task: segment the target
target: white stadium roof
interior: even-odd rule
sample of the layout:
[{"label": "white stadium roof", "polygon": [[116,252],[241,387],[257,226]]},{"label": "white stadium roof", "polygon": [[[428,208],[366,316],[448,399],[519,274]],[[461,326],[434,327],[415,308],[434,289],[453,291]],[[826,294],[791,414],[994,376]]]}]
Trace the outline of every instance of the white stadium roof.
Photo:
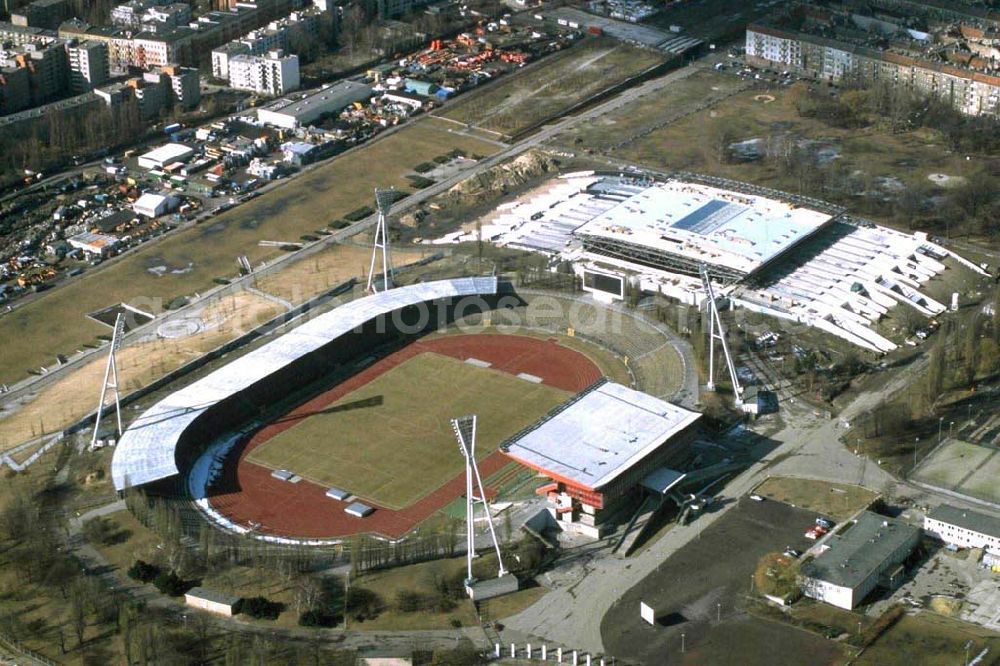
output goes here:
[{"label": "white stadium roof", "polygon": [[600,489],[652,453],[666,441],[698,420],[701,415],[613,382],[606,382],[585,393],[506,445],[505,452],[511,457],[528,466],[590,489]]},{"label": "white stadium roof", "polygon": [[493,295],[497,289],[497,278],[489,277],[442,280],[401,287],[355,300],[317,317],[157,402],[132,423],[120,439],[112,460],[112,479],[117,490],[148,483],[178,474],[175,457],[175,448],[186,428],[211,406],[249,387],[292,362],[372,320],[402,308],[429,301],[459,297]]},{"label": "white stadium roof", "polygon": [[831,215],[773,199],[721,189],[697,183],[670,180],[645,187],[620,188],[612,186],[607,195],[621,199],[619,203],[578,228],[575,234],[603,238],[670,253],[710,265],[722,266],[746,274],[755,270],[830,221]]}]

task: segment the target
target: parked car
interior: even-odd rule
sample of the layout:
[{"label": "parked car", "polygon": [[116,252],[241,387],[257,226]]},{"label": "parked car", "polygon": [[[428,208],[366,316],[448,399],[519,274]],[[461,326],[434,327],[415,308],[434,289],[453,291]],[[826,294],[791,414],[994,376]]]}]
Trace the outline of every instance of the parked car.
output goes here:
[{"label": "parked car", "polygon": [[816,525],[826,530],[830,530],[834,527],[836,523],[830,520],[821,517],[817,517],[815,521]]},{"label": "parked car", "polygon": [[784,554],[785,556],[797,559],[797,558],[801,557],[802,553],[795,549],[790,547],[786,547]]},{"label": "parked car", "polygon": [[764,497],[758,494],[754,493],[749,495],[749,498],[754,501],[760,502],[764,501]]},{"label": "parked car", "polygon": [[805,538],[812,540],[816,540],[818,539],[827,533],[827,530],[817,525],[817,526],[812,527],[804,533]]}]

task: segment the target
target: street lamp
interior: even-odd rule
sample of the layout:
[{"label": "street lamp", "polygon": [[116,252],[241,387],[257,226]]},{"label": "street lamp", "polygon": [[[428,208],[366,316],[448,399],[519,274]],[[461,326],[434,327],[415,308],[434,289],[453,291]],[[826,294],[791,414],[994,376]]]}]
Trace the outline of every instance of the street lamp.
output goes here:
[{"label": "street lamp", "polygon": [[684,653],[685,651],[685,633],[681,632],[681,640],[682,638],[681,645],[681,652]]},{"label": "street lamp", "polygon": [[953,431],[954,421],[950,421],[949,426],[949,438],[952,438],[953,434]]},{"label": "street lamp", "polygon": [[917,465],[917,451],[919,443],[919,437],[915,438],[914,452],[913,450],[914,457],[913,468],[915,469]]},{"label": "street lamp", "polygon": [[942,417],[939,417],[939,433],[938,442],[940,445],[941,441],[942,431],[943,420],[944,416],[940,416]]}]

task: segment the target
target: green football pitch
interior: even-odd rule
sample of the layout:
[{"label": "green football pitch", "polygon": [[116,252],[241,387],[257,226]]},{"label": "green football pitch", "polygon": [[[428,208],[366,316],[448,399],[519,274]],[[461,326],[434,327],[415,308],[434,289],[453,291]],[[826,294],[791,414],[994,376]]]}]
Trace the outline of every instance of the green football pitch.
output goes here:
[{"label": "green football pitch", "polygon": [[475,366],[447,356],[426,351],[398,365],[252,450],[247,460],[274,469],[286,469],[320,485],[337,487],[389,509],[403,509],[444,484],[465,468],[449,419],[468,414],[478,414],[477,459],[483,459],[508,437],[529,426],[573,394],[492,369]]}]

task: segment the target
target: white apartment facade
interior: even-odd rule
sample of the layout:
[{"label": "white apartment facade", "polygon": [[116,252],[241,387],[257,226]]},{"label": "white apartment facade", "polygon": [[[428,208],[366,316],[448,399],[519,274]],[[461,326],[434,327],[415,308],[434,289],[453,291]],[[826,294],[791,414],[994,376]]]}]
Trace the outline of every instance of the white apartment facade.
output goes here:
[{"label": "white apartment facade", "polygon": [[270,96],[280,96],[299,87],[300,83],[298,56],[292,55],[283,55],[279,50],[264,56],[238,55],[230,58],[228,63],[230,87],[242,90],[247,90]]}]

